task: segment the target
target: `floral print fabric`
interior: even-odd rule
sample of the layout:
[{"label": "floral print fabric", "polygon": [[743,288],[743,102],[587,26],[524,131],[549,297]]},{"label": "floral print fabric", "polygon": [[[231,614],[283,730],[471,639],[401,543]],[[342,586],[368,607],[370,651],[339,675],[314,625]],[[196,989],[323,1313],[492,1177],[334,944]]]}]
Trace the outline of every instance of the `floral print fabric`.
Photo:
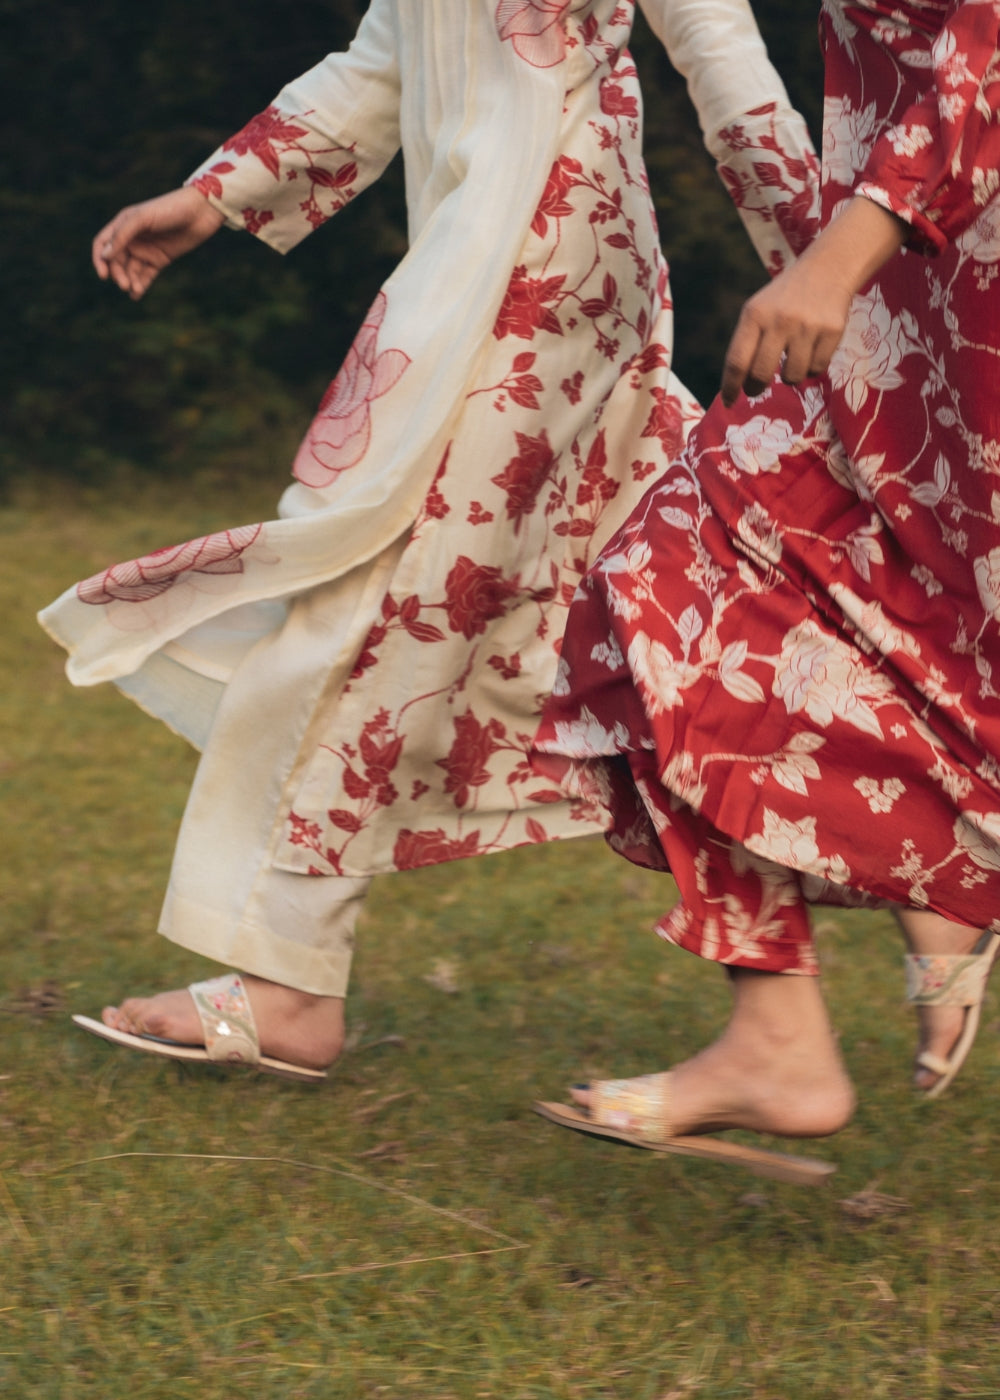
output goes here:
[{"label": "floral print fabric", "polygon": [[[670,294],[641,155],[641,98],[628,48],[632,3],[427,4],[375,0],[351,51],[321,63],[207,161],[193,181],[230,220],[281,250],[292,247],[371,181],[404,140],[412,249],[378,296],[303,441],[278,520],[222,533],[113,568],[73,590],[45,613],[46,624],[73,647],[75,679],[115,679],[160,714],[160,691],[182,674],[179,705],[188,705],[192,673],[217,706],[195,724],[174,708],[169,721],[206,745],[197,790],[223,792],[256,758],[231,738],[257,712],[284,716],[281,759],[259,776],[261,848],[242,861],[310,876],[356,877],[600,829],[595,809],[538,779],[528,763],[529,742],[553,679],[568,602],[600,547],[676,454],[701,411],[673,374]],[[732,187],[773,268],[789,256],[787,207],[810,206],[815,178],[811,150],[751,27],[747,43],[758,67],[752,83],[739,70],[739,43],[702,83],[733,121],[731,140],[710,132]],[[219,852],[218,870],[231,866],[217,804],[189,804],[180,851]],[[697,10],[747,33],[743,0],[675,0],[650,7],[660,19]],[[289,632],[296,623],[296,658],[261,675],[261,651]],[[219,640],[230,618],[247,647]],[[455,134],[471,125],[478,137],[466,147]],[[482,88],[463,70],[473,54]],[[466,107],[473,89],[483,109]]]},{"label": "floral print fabric", "polygon": [[694,431],[686,449],[601,555],[572,611],[555,692],[538,740],[542,766],[611,809],[611,843],[631,858],[675,872],[683,901],[660,927],[665,936],[711,959],[777,971],[815,970],[805,903],[888,901],[935,910],[978,927],[995,922],[1000,894],[1000,546],[1000,413],[994,388],[1000,351],[1000,232],[994,195],[1000,146],[1000,6],[993,3],[905,4],[827,0],[823,14],[826,73],[823,196],[825,218],[856,191],[905,217],[914,228],[912,247],[891,261],[853,305],[848,330],[826,376],[795,389],[780,383],[727,411],[717,402]]}]

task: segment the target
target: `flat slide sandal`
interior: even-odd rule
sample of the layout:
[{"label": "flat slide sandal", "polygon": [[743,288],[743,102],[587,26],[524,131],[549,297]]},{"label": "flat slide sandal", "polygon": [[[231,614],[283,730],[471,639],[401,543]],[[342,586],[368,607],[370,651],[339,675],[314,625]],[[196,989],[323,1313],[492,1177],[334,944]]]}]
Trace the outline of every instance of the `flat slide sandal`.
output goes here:
[{"label": "flat slide sandal", "polygon": [[318,1082],[326,1079],[326,1071],[293,1064],[261,1054],[259,1037],[248,997],[239,974],[229,973],[207,981],[193,984],[188,988],[199,1014],[205,1037],[205,1045],[190,1045],[150,1035],[120,1031],[92,1018],[76,1013],[71,1019],[83,1029],[112,1043],[143,1052],[179,1061],[225,1065],[246,1065],[276,1076],[304,1082]]},{"label": "flat slide sandal", "polygon": [[669,1100],[669,1072],[624,1080],[601,1081],[588,1087],[599,1094],[598,1102],[592,1109],[549,1102],[535,1102],[534,1111],[559,1126],[633,1147],[662,1153],[699,1158],[746,1169],[757,1175],[798,1185],[822,1185],[837,1169],[835,1164],[818,1159],[769,1151],[709,1136],[675,1136],[665,1130],[667,1104]]},{"label": "flat slide sandal", "polygon": [[994,963],[1000,951],[1000,935],[986,931],[977,942],[972,952],[965,955],[905,954],[904,959],[907,999],[917,1006],[957,1005],[966,1009],[962,1032],[947,1058],[928,1051],[918,1052],[915,1063],[940,1077],[927,1089],[918,1091],[927,1099],[937,1098],[950,1086],[964,1063],[976,1039],[987,983]]}]

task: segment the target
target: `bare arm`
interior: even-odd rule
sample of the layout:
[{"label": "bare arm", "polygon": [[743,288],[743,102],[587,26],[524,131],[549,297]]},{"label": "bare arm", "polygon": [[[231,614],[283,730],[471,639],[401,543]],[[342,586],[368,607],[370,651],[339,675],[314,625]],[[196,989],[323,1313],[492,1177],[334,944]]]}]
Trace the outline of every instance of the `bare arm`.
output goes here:
[{"label": "bare arm", "polygon": [[721,387],[722,402],[728,407],[734,403],[741,388],[751,395],[762,393],[781,368],[783,381],[795,385],[808,376],[823,373],[844,333],[851,301],[881,266],[901,248],[909,231],[903,221],[866,198],[854,197],[797,260],[745,303],[726,354]]},{"label": "bare arm", "polygon": [[197,190],[186,187],[123,209],[96,235],[92,247],[92,260],[99,277],[111,280],[134,300],[141,298],[161,271],[180,256],[203,243],[222,225],[223,218]]}]

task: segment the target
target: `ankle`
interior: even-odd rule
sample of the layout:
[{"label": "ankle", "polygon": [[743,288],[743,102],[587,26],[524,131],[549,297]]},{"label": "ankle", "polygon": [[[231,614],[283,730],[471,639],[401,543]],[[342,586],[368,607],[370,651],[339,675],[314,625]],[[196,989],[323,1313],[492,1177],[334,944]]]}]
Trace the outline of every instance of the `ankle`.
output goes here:
[{"label": "ankle", "polygon": [[974,926],[951,920],[930,910],[920,910],[897,905],[893,910],[908,949],[911,953],[927,955],[965,954],[972,951],[982,935],[982,931]]}]

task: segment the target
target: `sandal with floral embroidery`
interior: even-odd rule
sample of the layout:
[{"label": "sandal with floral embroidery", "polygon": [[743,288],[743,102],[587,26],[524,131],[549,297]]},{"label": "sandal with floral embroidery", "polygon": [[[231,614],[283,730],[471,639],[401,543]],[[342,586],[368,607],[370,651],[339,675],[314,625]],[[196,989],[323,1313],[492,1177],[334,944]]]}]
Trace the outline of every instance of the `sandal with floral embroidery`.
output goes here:
[{"label": "sandal with floral embroidery", "polygon": [[251,1006],[239,973],[229,973],[209,980],[193,984],[188,988],[201,1020],[205,1041],[204,1045],[190,1045],[145,1034],[136,1034],[119,1030],[86,1016],[74,1014],[73,1021],[91,1033],[116,1044],[177,1060],[207,1063],[254,1066],[265,1072],[282,1077],[315,1083],[326,1078],[326,1071],[292,1064],[261,1054],[259,1038]]},{"label": "sandal with floral embroidery", "polygon": [[986,931],[977,942],[971,953],[963,955],[907,953],[904,958],[907,999],[917,1006],[957,1006],[965,1009],[965,1019],[961,1033],[947,1058],[923,1050],[916,1055],[915,1065],[940,1076],[929,1088],[920,1091],[928,1100],[940,1096],[953,1081],[967,1057],[976,1038],[987,981],[1000,949],[1000,935]]},{"label": "sandal with floral embroidery", "polygon": [[669,1129],[670,1072],[619,1080],[598,1081],[586,1086],[597,1100],[589,1108],[542,1102],[534,1103],[534,1111],[560,1126],[587,1134],[611,1139],[630,1146],[665,1153],[702,1158],[748,1169],[756,1174],[800,1185],[820,1185],[836,1171],[836,1165],[817,1159],[771,1152],[709,1136],[674,1136]]}]

